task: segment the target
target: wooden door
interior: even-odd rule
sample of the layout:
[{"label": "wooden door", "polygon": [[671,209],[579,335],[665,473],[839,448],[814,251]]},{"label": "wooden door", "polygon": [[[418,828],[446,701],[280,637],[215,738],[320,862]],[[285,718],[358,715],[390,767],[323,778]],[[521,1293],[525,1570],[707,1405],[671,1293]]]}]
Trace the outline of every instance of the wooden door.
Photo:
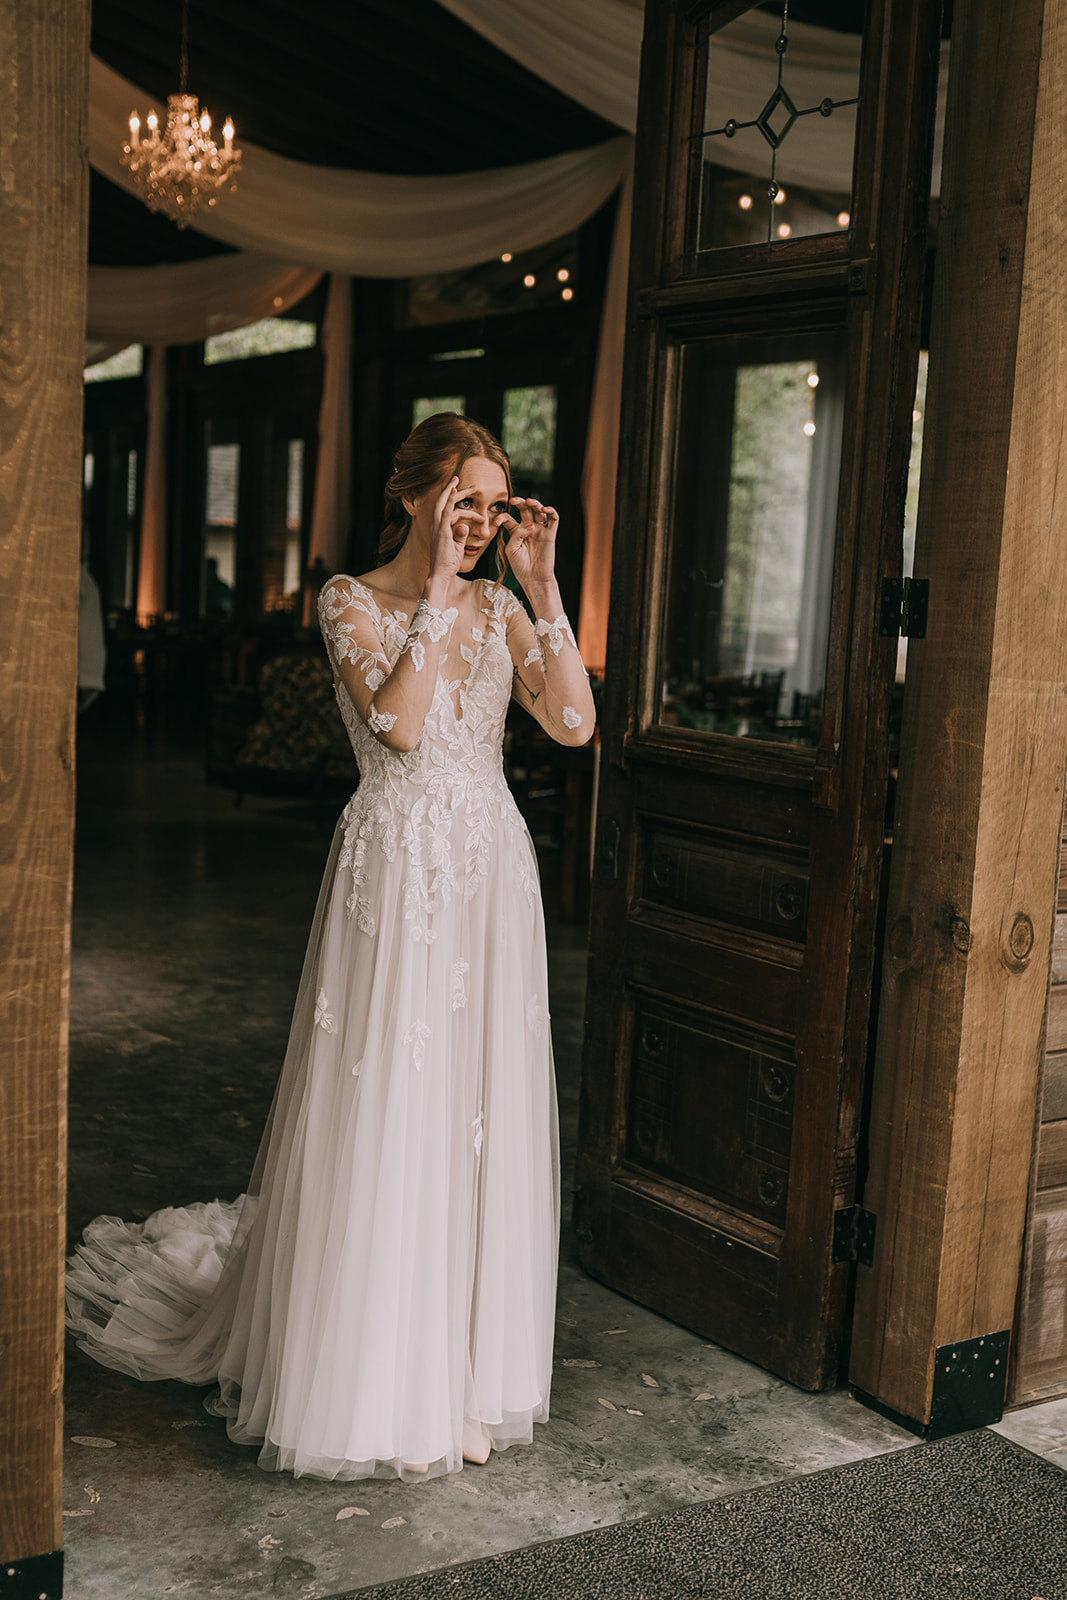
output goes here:
[{"label": "wooden door", "polygon": [[650,0],[646,12],[611,635],[605,692],[575,1229],[580,1262],[611,1285],[809,1389],[835,1380],[846,1295],[843,1242],[853,1198],[885,803],[887,707],[897,645],[880,634],[879,599],[899,568],[926,232],[940,10],[931,0],[879,0],[849,9],[851,34],[818,26],[841,6],[751,8],[730,0],[709,8]]}]

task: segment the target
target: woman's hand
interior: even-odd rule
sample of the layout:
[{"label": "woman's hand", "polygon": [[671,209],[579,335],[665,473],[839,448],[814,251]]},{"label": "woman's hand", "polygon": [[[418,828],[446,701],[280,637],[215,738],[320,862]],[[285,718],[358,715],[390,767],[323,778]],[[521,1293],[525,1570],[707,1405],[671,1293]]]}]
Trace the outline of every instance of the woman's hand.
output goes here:
[{"label": "woman's hand", "polygon": [[555,544],[558,527],[558,514],[554,508],[543,506],[539,499],[515,497],[509,502],[518,512],[519,520],[505,512],[496,520],[507,536],[507,559],[523,589],[529,593],[530,587],[552,582],[555,576],[554,569]]},{"label": "woman's hand", "polygon": [[467,513],[457,517],[456,503],[471,491],[459,488],[459,477],[453,477],[436,498],[433,513],[433,529],[431,537],[431,561],[429,578],[452,578],[459,570],[464,558],[464,547],[472,520],[478,520]]}]

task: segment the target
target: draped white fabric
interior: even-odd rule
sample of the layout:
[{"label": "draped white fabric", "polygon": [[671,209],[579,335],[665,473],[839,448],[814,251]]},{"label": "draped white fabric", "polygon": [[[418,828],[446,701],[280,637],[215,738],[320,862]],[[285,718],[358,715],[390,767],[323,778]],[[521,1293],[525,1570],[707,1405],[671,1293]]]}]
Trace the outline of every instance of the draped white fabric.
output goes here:
[{"label": "draped white fabric", "polygon": [[[323,389],[318,424],[318,451],[309,544],[309,562],[322,561],[328,576],[344,569],[350,518],[352,416],[351,412],[352,364],[351,279],[342,273],[332,275],[321,334],[324,363]],[[314,596],[308,592],[305,601],[304,625],[311,623]]]},{"label": "draped white fabric", "polygon": [[636,130],[639,66],[643,27],[643,0],[536,0],[438,0],[442,5],[491,43],[591,111],[631,133]]},{"label": "draped white fabric", "polygon": [[[433,177],[384,175],[322,167],[285,159],[242,140],[243,166],[236,191],[196,217],[197,230],[227,243],[331,271],[368,276],[401,277],[429,271],[447,271],[482,263],[505,251],[518,252],[566,234],[594,213],[618,186],[628,158],[629,140],[622,138],[540,161],[491,170]],[[94,57],[90,73],[89,149],[91,165],[119,186],[132,188],[120,160],[131,107],[149,108],[153,99]]]},{"label": "draped white fabric", "polygon": [[89,267],[87,338],[121,348],[131,343],[172,344],[192,342],[280,313],[302,299],[322,277],[320,270],[298,266],[250,251],[175,264],[140,267]]}]

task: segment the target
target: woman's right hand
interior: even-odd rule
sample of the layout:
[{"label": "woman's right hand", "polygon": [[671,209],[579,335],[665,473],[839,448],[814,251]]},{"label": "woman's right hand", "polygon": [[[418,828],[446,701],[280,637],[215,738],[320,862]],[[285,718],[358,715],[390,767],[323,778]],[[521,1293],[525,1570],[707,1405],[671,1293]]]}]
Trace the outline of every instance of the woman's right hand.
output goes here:
[{"label": "woman's right hand", "polygon": [[464,558],[464,544],[469,535],[469,520],[456,519],[456,503],[468,492],[460,490],[458,477],[453,477],[445,486],[435,502],[433,530],[431,541],[431,564],[429,578],[442,577],[451,579],[458,571]]}]

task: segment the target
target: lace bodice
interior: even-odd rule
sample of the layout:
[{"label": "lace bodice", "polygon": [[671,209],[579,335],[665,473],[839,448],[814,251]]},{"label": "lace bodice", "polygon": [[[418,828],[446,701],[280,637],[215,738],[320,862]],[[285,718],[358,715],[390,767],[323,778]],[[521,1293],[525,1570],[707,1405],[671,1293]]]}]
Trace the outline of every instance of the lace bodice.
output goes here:
[{"label": "lace bodice", "polygon": [[[323,589],[319,604],[320,621],[335,676],[336,697],[360,771],[360,787],[345,812],[345,836],[339,866],[353,875],[348,907],[366,933],[375,934],[376,920],[366,888],[372,849],[391,861],[406,854],[404,914],[410,935],[430,943],[434,936],[434,915],[458,892],[469,898],[482,883],[497,830],[514,835],[508,855],[520,889],[536,896],[537,885],[525,829],[504,778],[502,756],[505,721],[513,688],[552,735],[566,743],[585,742],[592,730],[592,705],[583,671],[578,693],[574,659],[557,667],[562,650],[580,661],[566,618],[532,624],[517,598],[500,585],[477,580],[471,586],[473,604],[434,613],[421,605],[413,614],[383,609],[370,588],[357,579],[337,576]],[[410,652],[414,674],[431,669],[426,654],[426,640],[441,646],[431,701],[412,749],[397,748],[389,741],[399,714],[379,710],[375,699],[405,652]]]}]

